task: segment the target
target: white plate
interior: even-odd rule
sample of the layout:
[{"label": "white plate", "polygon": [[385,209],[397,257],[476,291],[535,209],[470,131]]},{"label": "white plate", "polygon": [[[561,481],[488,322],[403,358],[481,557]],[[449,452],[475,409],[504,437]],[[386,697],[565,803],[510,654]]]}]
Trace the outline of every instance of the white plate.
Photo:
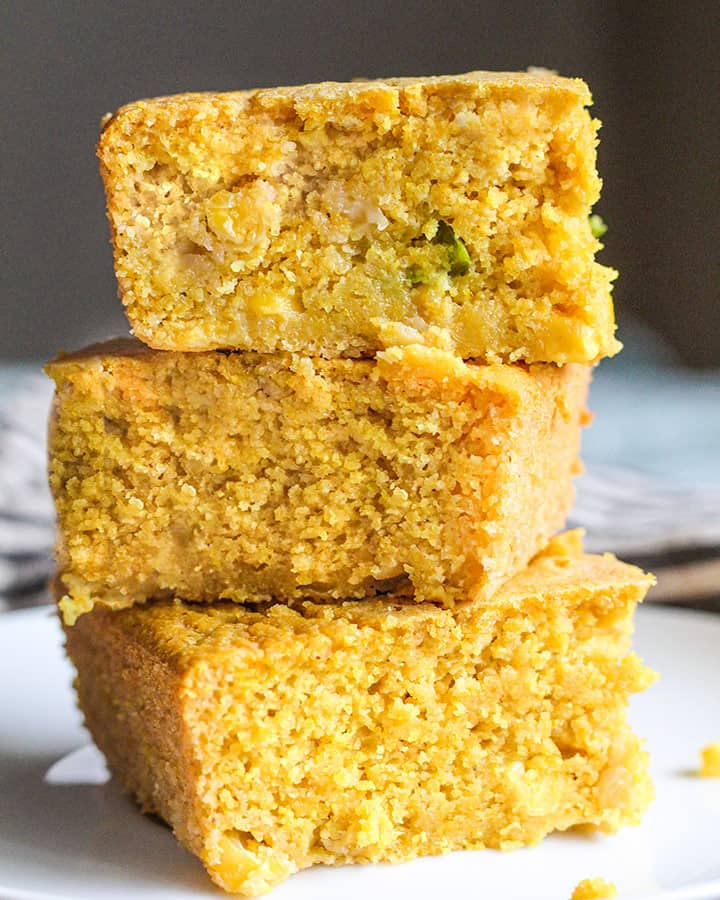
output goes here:
[{"label": "white plate", "polygon": [[[271,893],[274,900],[343,900],[412,896],[416,900],[451,896],[506,900],[566,900],[580,879],[598,875],[617,883],[621,897],[648,900],[695,900],[720,898],[720,780],[700,779],[693,774],[701,746],[720,737],[720,616],[644,607],[638,617],[637,648],[662,675],[661,681],[634,702],[632,717],[639,732],[649,738],[657,797],[642,826],[611,837],[551,836],[538,847],[506,854],[489,851],[457,853],[396,866],[370,866],[313,869],[294,876]],[[176,844],[169,829],[140,814],[107,778],[101,756],[89,745],[70,688],[71,670],[61,654],[58,624],[46,608],[0,615],[0,900],[177,900],[219,897],[198,861]]]}]

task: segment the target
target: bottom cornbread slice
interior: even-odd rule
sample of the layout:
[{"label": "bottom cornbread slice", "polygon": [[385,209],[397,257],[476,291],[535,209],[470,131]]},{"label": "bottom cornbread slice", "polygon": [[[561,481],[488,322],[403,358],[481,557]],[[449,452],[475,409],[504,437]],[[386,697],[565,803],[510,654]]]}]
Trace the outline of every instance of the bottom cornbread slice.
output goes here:
[{"label": "bottom cornbread slice", "polygon": [[625,721],[629,695],[646,687],[654,676],[629,650],[633,611],[652,578],[610,556],[582,555],[576,536],[556,540],[489,603],[459,604],[453,611],[426,604],[373,601],[247,608],[230,602],[197,605],[167,600],[117,611],[97,608],[66,629],[68,651],[78,671],[76,686],[87,724],[115,775],[147,811],[159,814],[172,826],[178,839],[201,858],[213,880],[227,890],[254,897],[298,870],[312,865],[401,860],[463,848],[512,848],[536,842],[552,830],[585,824],[609,831],[637,821],[652,796],[644,749]]}]

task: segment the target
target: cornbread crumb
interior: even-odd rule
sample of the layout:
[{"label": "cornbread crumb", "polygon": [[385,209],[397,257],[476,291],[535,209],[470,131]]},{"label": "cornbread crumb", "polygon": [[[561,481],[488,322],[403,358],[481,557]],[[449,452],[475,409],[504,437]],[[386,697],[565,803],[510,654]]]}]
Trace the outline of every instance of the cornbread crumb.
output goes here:
[{"label": "cornbread crumb", "polygon": [[98,602],[117,608],[172,594],[191,601],[349,599],[388,593],[444,603],[486,595],[525,564],[563,524],[572,500],[589,366],[484,366],[465,362],[443,350],[421,346],[393,347],[374,360],[322,360],[283,354],[172,353],[149,350],[132,341],[119,341],[63,358],[47,367],[57,386],[50,436],[50,481],[58,511],[61,608],[69,624]]},{"label": "cornbread crumb", "polygon": [[578,556],[573,541],[559,542],[499,590],[492,603],[470,602],[451,608],[378,600],[248,608],[234,603],[194,604],[169,599],[113,612],[98,606],[66,630],[67,650],[77,669],[76,688],[87,725],[116,777],[146,810],[163,816],[181,842],[201,858],[213,880],[226,890],[255,897],[297,870],[313,865],[405,860],[458,849],[513,848],[537,842],[550,831],[584,824],[607,832],[638,821],[652,796],[645,751],[625,720],[629,695],[648,686],[654,677],[629,650],[633,610],[651,582],[649,576],[608,556]]},{"label": "cornbread crumb", "polygon": [[587,219],[601,187],[595,168],[596,123],[587,112],[591,96],[584,82],[536,71],[322,84],[220,94],[187,94],[131,103],[105,123],[98,149],[105,184],[119,286],[134,333],[153,348],[173,350],[239,349],[266,352],[281,350],[328,357],[368,355],[382,349],[407,327],[422,337],[438,327],[457,356],[497,361],[592,363],[618,350],[609,288],[615,273],[593,259],[598,246]]},{"label": "cornbread crumb", "polygon": [[701,756],[700,775],[707,778],[720,778],[720,742],[713,742],[702,749],[700,756]]},{"label": "cornbread crumb", "polygon": [[612,898],[617,896],[617,889],[616,885],[601,878],[596,878],[583,879],[575,888],[571,896],[571,900],[602,900],[602,898]]}]

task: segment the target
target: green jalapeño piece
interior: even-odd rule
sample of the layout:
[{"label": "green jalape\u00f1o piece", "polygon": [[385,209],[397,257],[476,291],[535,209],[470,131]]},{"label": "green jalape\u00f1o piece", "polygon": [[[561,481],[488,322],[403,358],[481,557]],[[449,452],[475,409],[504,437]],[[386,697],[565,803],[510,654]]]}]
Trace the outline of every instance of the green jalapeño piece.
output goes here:
[{"label": "green jalape\u00f1o piece", "polygon": [[429,277],[427,271],[417,264],[411,264],[406,271],[406,276],[412,285],[415,286],[428,283]]},{"label": "green jalape\u00f1o piece", "polygon": [[451,276],[464,275],[469,269],[471,261],[470,256],[464,243],[455,233],[452,227],[444,221],[439,221],[437,231],[433,239],[433,243],[442,244],[448,247],[448,271]]},{"label": "green jalape\u00f1o piece", "polygon": [[589,217],[589,221],[591,232],[594,238],[599,239],[607,232],[608,227],[600,215],[596,214],[591,214]]}]

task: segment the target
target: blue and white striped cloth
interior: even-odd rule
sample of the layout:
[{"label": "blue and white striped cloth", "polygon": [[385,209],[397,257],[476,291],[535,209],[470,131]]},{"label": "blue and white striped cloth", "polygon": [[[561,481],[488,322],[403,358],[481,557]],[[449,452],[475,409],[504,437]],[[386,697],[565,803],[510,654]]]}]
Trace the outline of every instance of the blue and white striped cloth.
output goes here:
[{"label": "blue and white striped cloth", "polygon": [[635,557],[657,556],[679,550],[720,548],[720,489],[700,489],[675,485],[633,470],[600,465],[589,465],[586,472],[576,481],[577,495],[569,523],[569,527],[583,527],[586,531],[585,547],[590,552],[613,552],[620,556]]},{"label": "blue and white striped cloth", "polygon": [[21,375],[13,379],[0,396],[0,607],[10,605],[11,599],[28,604],[45,596],[45,586],[50,573],[54,523],[51,498],[47,484],[46,427],[52,391],[50,381],[39,373]]}]

